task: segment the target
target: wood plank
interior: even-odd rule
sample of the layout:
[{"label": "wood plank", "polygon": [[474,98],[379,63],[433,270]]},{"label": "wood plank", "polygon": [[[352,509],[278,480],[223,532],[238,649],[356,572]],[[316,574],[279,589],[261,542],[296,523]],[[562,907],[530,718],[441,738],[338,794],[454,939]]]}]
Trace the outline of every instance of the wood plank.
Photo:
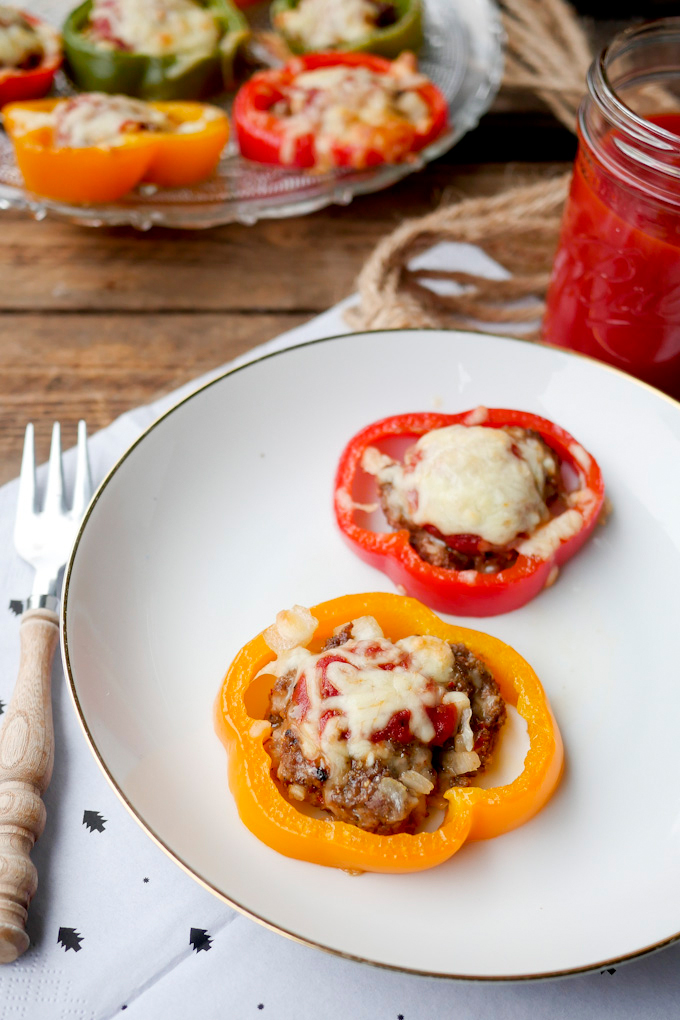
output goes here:
[{"label": "wood plank", "polygon": [[75,427],[80,416],[85,418],[91,433],[106,425],[118,415],[168,392],[284,331],[302,323],[308,316],[297,314],[257,315],[84,315],[1,314],[0,319],[0,485],[18,474],[25,425],[30,419],[37,425],[36,448],[40,460],[47,459],[51,422],[59,419],[64,427],[64,446],[75,442]]},{"label": "wood plank", "polygon": [[16,212],[0,212],[0,311],[162,312],[171,310],[294,312],[301,314],[324,310],[352,290],[357,273],[377,242],[406,217],[418,216],[436,207],[440,201],[495,193],[516,182],[557,174],[565,169],[565,163],[526,163],[457,167],[440,161],[385,192],[357,199],[347,208],[334,207],[307,217],[278,221],[263,221],[251,227],[234,224],[206,231],[185,232],[154,229],[145,234],[127,228],[89,229],[50,219],[37,223]]}]

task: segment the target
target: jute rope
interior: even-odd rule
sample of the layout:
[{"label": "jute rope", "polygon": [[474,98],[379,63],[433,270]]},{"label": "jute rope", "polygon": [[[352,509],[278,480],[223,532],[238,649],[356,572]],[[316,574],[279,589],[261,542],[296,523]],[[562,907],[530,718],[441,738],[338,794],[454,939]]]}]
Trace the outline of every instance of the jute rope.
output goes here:
[{"label": "jute rope", "polygon": [[[441,207],[422,217],[405,222],[377,246],[358,278],[360,303],[346,314],[354,329],[400,328],[408,326],[459,326],[472,320],[492,324],[518,324],[537,321],[543,315],[545,293],[558,238],[560,219],[571,175],[514,187],[494,197],[469,199]],[[585,89],[585,75],[592,58],[589,45],[571,7],[563,0],[501,0],[507,42],[504,88],[530,90],[539,96],[565,125],[575,132],[578,106]],[[501,282],[468,273],[409,269],[410,260],[443,240],[476,244],[508,270],[512,278]],[[423,282],[429,279],[456,283],[456,296],[437,294]]]}]

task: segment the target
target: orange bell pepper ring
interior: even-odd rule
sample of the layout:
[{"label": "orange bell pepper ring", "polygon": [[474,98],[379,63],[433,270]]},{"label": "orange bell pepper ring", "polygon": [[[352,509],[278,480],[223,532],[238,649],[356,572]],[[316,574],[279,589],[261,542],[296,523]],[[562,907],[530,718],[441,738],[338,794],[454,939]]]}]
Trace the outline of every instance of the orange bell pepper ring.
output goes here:
[{"label": "orange bell pepper ring", "polygon": [[463,643],[490,668],[504,699],[526,721],[530,745],[521,774],[512,782],[499,788],[453,787],[444,794],[448,805],[443,822],[437,831],[378,835],[342,821],[320,820],[300,812],[283,794],[272,775],[272,761],[264,746],[272,730],[267,720],[270,692],[275,678],[261,671],[275,658],[262,633],[242,648],[229,668],[215,706],[216,731],[228,750],[229,782],[242,822],[261,841],[286,856],[332,867],[358,871],[403,873],[428,869],[449,859],[466,841],[491,838],[524,824],[542,809],[557,787],[563,768],[563,743],[544,691],[533,669],[516,651],[495,637],[447,623],[415,599],[384,593],[341,596],[310,609],[319,623],[310,647],[319,651],[337,626],[366,615],[373,616],[391,642],[416,634],[435,636],[451,643]]},{"label": "orange bell pepper ring", "polygon": [[95,204],[116,201],[144,181],[165,188],[187,187],[206,179],[215,169],[229,134],[228,118],[224,112],[215,107],[196,102],[173,101],[149,103],[151,107],[165,114],[176,128],[191,124],[199,124],[195,130],[137,131],[123,134],[121,144],[80,147],[58,147],[53,144],[53,128],[47,124],[31,129],[25,114],[51,114],[62,99],[48,99],[8,104],[2,114],[5,127],[13,143],[16,160],[27,190],[52,199],[75,204]]}]

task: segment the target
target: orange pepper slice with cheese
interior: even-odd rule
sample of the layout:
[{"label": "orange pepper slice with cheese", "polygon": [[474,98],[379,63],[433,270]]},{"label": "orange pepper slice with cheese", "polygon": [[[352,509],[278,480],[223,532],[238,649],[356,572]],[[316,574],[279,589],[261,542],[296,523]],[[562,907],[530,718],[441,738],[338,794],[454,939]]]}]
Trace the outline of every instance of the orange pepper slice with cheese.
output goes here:
[{"label": "orange pepper slice with cheese", "polygon": [[455,787],[443,794],[448,803],[444,820],[436,831],[377,836],[343,821],[317,819],[301,812],[282,793],[272,775],[272,762],[264,746],[271,730],[266,720],[273,677],[266,674],[266,665],[276,658],[261,633],[242,648],[230,666],[215,705],[216,731],[227,748],[229,782],[240,816],[247,828],[268,846],[289,857],[348,870],[397,873],[424,870],[448,860],[466,841],[495,837],[525,823],[542,809],[556,789],[563,769],[563,743],[543,687],[531,666],[512,648],[495,637],[445,622],[416,599],[385,593],[343,596],[310,608],[319,623],[310,647],[319,651],[337,626],[363,616],[374,616],[387,638],[393,641],[415,634],[433,635],[451,643],[463,643],[490,668],[504,699],[527,723],[529,747],[521,774],[512,782],[499,788]]},{"label": "orange pepper slice with cheese", "polygon": [[[156,102],[148,105],[166,114],[178,126],[193,123],[199,124],[196,130],[159,132],[138,131],[125,134],[120,144],[79,147],[56,147],[53,143],[53,129],[49,126],[40,126],[31,130],[24,113],[50,114],[62,100],[48,99],[9,104],[3,111],[3,121],[14,147],[16,160],[27,190],[52,199],[75,204],[96,204],[117,201],[143,181],[165,188],[187,187],[206,179],[215,169],[229,134],[228,118],[222,110],[196,102]],[[210,110],[210,117],[206,119],[206,110]]]}]

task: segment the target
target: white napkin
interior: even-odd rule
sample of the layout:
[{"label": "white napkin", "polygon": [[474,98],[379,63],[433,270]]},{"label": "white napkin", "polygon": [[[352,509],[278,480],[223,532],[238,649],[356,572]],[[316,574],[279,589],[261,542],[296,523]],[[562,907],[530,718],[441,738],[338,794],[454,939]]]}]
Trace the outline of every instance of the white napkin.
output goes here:
[{"label": "white napkin", "polygon": [[[0,968],[0,1020],[101,1020],[120,1015],[129,1020],[244,1020],[260,1016],[267,1020],[428,1020],[434,1018],[522,1020],[529,1014],[551,1020],[667,1018],[676,1015],[680,996],[680,945],[616,968],[555,982],[500,984],[423,979],[353,963],[288,941],[232,911],[191,879],[144,834],[113,793],[87,747],[57,661],[53,681],[56,757],[53,781],[46,794],[48,825],[32,856],[40,875],[39,889],[30,908],[28,930],[33,945],[16,963]],[[21,599],[31,590],[32,572],[14,553],[11,539],[18,483],[12,482],[0,490],[0,721],[10,699],[18,664],[18,620],[8,608],[11,600]],[[195,387],[221,373],[221,369],[151,405],[126,414],[90,439],[93,473],[97,482],[146,426]],[[349,332],[341,314],[351,299],[305,325],[286,333],[233,363],[244,363],[266,353],[312,339]],[[502,271],[477,249],[439,245],[434,257],[439,265],[499,276]],[[65,459],[67,472],[72,466],[72,451]]]}]

